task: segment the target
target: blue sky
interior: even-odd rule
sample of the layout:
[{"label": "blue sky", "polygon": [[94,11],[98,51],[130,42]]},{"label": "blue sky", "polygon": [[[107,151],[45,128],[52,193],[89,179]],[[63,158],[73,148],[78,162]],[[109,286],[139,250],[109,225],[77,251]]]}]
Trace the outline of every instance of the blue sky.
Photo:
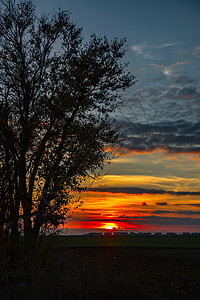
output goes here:
[{"label": "blue sky", "polygon": [[[116,218],[120,218],[119,207],[119,200],[129,194],[132,198],[126,198],[127,204],[121,205],[123,216],[120,220],[121,224],[126,220],[140,230],[137,224],[146,224],[141,230],[154,230],[161,228],[161,230],[190,231],[196,231],[200,229],[199,213],[200,197],[191,193],[200,191],[200,70],[200,0],[194,0],[103,0],[99,1],[89,0],[62,0],[58,1],[48,0],[34,0],[38,11],[49,11],[59,7],[71,11],[73,21],[83,28],[83,33],[86,39],[93,33],[111,38],[117,37],[121,38],[126,37],[128,42],[128,47],[125,60],[129,62],[129,69],[136,77],[138,81],[124,96],[123,107],[116,112],[116,117],[122,129],[126,133],[127,139],[123,146],[123,152],[121,156],[116,158],[105,171],[106,175],[102,181],[94,184],[98,192],[99,202],[103,203],[99,211],[92,195],[84,196],[85,203],[72,228],[86,228],[90,221],[95,230],[95,220],[92,215],[98,216],[96,223],[104,216],[110,216],[107,224],[116,222]],[[123,197],[116,193],[120,187]],[[139,188],[138,197],[136,195],[135,188]],[[151,190],[166,191],[161,193]],[[186,192],[186,194],[176,194],[179,192]],[[110,201],[111,206],[105,201]],[[113,195],[109,189],[113,189]]]},{"label": "blue sky", "polygon": [[[169,63],[178,57],[181,50],[184,50],[186,55],[199,44],[200,28],[199,24],[200,10],[200,2],[197,0],[140,0],[127,0],[123,1],[115,0],[104,0],[100,1],[86,0],[62,0],[58,1],[50,0],[34,0],[38,10],[47,12],[59,7],[68,10],[72,13],[72,19],[76,22],[78,26],[83,27],[85,38],[89,37],[90,34],[95,33],[101,35],[105,35],[111,38],[116,37],[126,37],[130,46],[127,54],[127,58],[130,63],[131,67],[136,75],[141,80],[138,70],[144,62],[143,59],[150,60],[154,58],[157,60],[162,59],[167,63]],[[131,46],[135,46],[134,49],[131,50]],[[133,55],[134,51],[139,55]]]},{"label": "blue sky", "polygon": [[[59,7],[69,10],[72,14],[72,19],[76,22],[78,26],[83,27],[84,36],[87,38],[94,32],[100,35],[107,35],[110,39],[116,36],[120,38],[127,37],[129,47],[125,58],[130,64],[130,69],[136,76],[138,80],[138,85],[128,92],[132,96],[138,86],[142,89],[150,87],[159,87],[168,86],[172,76],[180,76],[179,83],[188,88],[196,88],[198,79],[199,73],[199,59],[195,59],[200,55],[199,43],[200,29],[200,2],[197,0],[171,0],[167,1],[163,0],[132,0],[121,1],[111,0],[94,1],[92,0],[62,0],[58,1],[48,0],[33,0],[39,11],[48,11]],[[178,81],[174,79],[174,86]],[[191,94],[194,90],[190,89]],[[187,92],[186,90],[181,92]]]}]

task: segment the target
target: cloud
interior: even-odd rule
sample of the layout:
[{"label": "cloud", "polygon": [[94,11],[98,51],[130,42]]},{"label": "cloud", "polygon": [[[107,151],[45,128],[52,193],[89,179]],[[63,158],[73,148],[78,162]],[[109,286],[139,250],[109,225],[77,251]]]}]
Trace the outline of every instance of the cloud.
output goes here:
[{"label": "cloud", "polygon": [[[145,74],[141,73],[138,76],[140,87],[126,102],[127,108],[124,108],[124,112],[128,117],[138,121],[139,122],[144,121],[146,122],[154,120],[160,121],[166,119],[173,121],[180,119],[190,120],[190,121],[194,122],[199,120],[200,83],[196,60],[191,58],[191,49],[186,49],[183,53],[178,52],[177,44],[170,41],[159,45],[151,45],[146,42],[132,45],[132,50],[141,57],[154,58],[144,64],[141,69],[145,67]],[[200,54],[200,46],[196,46],[193,50]],[[191,103],[187,102],[191,99]]]},{"label": "cloud", "polygon": [[200,95],[195,87],[186,87],[188,88],[184,88],[179,91],[178,96],[179,98],[184,99],[193,99],[199,97]]},{"label": "cloud", "polygon": [[195,218],[191,218],[187,217],[188,218],[178,217],[171,217],[157,216],[152,215],[148,216],[133,216],[135,217],[129,216],[124,216],[120,218],[125,219],[129,221],[130,223],[131,219],[135,224],[140,223],[146,225],[156,224],[156,227],[159,228],[159,225],[182,225],[194,225],[199,226],[200,224],[200,220]]},{"label": "cloud", "polygon": [[163,44],[159,46],[156,47],[160,48],[163,48],[170,47],[178,44],[176,43],[165,43],[167,44]]},{"label": "cloud", "polygon": [[127,120],[131,120],[135,123],[153,123],[170,122],[168,121],[174,122],[179,120],[183,120],[194,123],[195,122],[199,122],[200,106],[199,107],[200,99],[200,77],[180,76],[179,75],[167,77],[160,72],[156,78],[150,74],[148,81],[145,87],[139,86],[137,90],[128,97],[123,100],[123,108],[117,112],[118,118],[123,121]]},{"label": "cloud", "polygon": [[185,65],[190,63],[187,61],[178,61],[172,64],[162,63],[164,64],[159,64],[153,63],[147,65],[152,66],[158,69],[168,68],[171,69],[179,65]]},{"label": "cloud", "polygon": [[187,217],[179,216],[162,216],[162,213],[173,213],[169,211],[157,211],[158,215],[144,215],[134,216],[124,215],[113,218],[100,218],[102,217],[96,218],[89,217],[78,218],[73,220],[79,223],[79,227],[82,226],[82,228],[101,228],[102,225],[109,223],[114,223],[117,228],[141,229],[147,228],[151,228],[156,226],[157,230],[159,230],[159,226],[166,226],[166,229],[172,226],[182,226],[180,225],[189,226],[199,226],[200,222],[199,218],[192,218],[193,212],[188,210],[184,215],[184,211],[179,211],[179,214],[183,213],[183,215]]},{"label": "cloud", "polygon": [[159,45],[151,45],[144,41],[141,43],[132,45],[131,48],[136,54],[140,55],[145,59],[160,59],[160,54],[158,55],[157,51],[163,49],[171,47],[177,45],[177,43],[166,43]]},{"label": "cloud", "polygon": [[199,93],[197,88],[192,86],[184,87],[183,88],[180,86],[171,86],[166,88],[165,87],[165,91],[161,96],[160,94],[160,99],[167,100],[167,99],[176,100],[180,100],[187,99],[185,100],[199,99],[200,97],[200,93]]},{"label": "cloud", "polygon": [[193,53],[192,53],[195,58],[200,58],[200,45],[198,46],[193,49]]},{"label": "cloud", "polygon": [[[166,210],[153,210],[155,211],[151,211],[151,213],[156,214],[175,214],[190,215],[199,215],[200,213],[200,211],[186,211],[178,210],[174,211]],[[199,222],[200,224],[200,221]]]},{"label": "cloud", "polygon": [[144,43],[140,44],[131,45],[133,46],[131,47],[133,51],[139,54],[143,54],[143,50],[146,48],[146,44]]},{"label": "cloud", "polygon": [[195,80],[188,76],[176,76],[174,79],[174,83],[182,85],[193,84],[195,82],[196,84],[196,80]]},{"label": "cloud", "polygon": [[[200,195],[200,192],[179,191],[171,191],[161,190],[151,189],[147,189],[132,187],[119,187],[121,188],[113,187],[108,187],[104,188],[100,187],[95,187],[97,188],[88,188],[87,192],[88,191],[92,192],[111,193],[118,193],[139,195],[140,194],[164,194],[182,196],[188,195],[195,196]],[[156,205],[167,205],[167,203],[165,202],[157,202]],[[142,202],[144,203],[142,205],[146,206],[146,202]]]},{"label": "cloud", "polygon": [[178,66],[182,65],[186,65],[190,63],[187,61],[178,61],[172,64],[168,64],[166,63],[158,64],[154,63],[148,64],[148,65],[153,67],[157,69],[160,69],[163,74],[167,76],[172,75],[173,75],[173,69]]},{"label": "cloud", "polygon": [[173,68],[179,65],[186,65],[190,63],[187,61],[178,61],[168,66],[169,68]]},{"label": "cloud", "polygon": [[169,204],[166,202],[156,202],[156,205],[159,206],[165,206]]},{"label": "cloud", "polygon": [[177,203],[172,205],[177,206],[189,206],[196,207],[200,207],[200,204],[198,203],[185,203],[177,204]]},{"label": "cloud", "polygon": [[145,59],[154,59],[154,56],[151,54],[150,53],[147,49],[148,47],[149,49],[149,47],[146,42],[142,42],[144,43],[136,44],[132,45],[131,48],[136,54],[140,55]]},{"label": "cloud", "polygon": [[127,138],[122,144],[122,148],[129,153],[149,153],[157,151],[167,152],[165,153],[170,154],[200,154],[200,122],[197,123],[187,122],[183,120],[179,120],[174,122],[165,122],[146,124],[138,123],[134,123],[126,121],[121,120],[121,125],[127,133]]}]

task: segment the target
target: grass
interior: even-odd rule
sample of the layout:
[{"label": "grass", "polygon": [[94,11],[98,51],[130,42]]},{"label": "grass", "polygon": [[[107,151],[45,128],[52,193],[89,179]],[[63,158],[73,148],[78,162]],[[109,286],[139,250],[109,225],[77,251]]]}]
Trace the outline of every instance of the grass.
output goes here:
[{"label": "grass", "polygon": [[5,261],[1,265],[0,270],[0,300],[18,299],[23,300],[29,299],[58,300],[63,299],[76,300],[93,300],[98,299],[102,300],[123,299],[181,299],[191,300],[200,299],[200,237],[180,236],[155,237],[151,236],[71,236],[69,237],[46,237],[40,241],[40,247],[37,258],[34,265],[31,284],[26,282],[26,274],[23,273],[22,265],[22,261],[18,260],[15,265],[9,266]]},{"label": "grass", "polygon": [[68,236],[64,237],[56,237],[55,244],[54,242],[54,247],[112,247],[123,247],[146,248],[200,248],[200,236]]}]

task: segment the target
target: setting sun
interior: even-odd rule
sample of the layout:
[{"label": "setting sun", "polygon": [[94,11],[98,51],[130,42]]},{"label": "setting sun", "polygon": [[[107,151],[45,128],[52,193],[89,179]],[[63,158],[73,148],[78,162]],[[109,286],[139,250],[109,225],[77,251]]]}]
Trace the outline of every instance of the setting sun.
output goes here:
[{"label": "setting sun", "polygon": [[110,230],[114,229],[114,227],[109,225],[110,226],[108,226],[104,228]]},{"label": "setting sun", "polygon": [[102,229],[111,230],[117,229],[118,226],[114,223],[104,223],[103,226],[99,227]]}]

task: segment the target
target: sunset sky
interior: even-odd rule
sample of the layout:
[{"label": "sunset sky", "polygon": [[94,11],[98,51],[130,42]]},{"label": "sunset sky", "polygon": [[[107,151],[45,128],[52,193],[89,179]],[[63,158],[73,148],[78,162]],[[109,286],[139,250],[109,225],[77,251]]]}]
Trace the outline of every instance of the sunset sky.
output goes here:
[{"label": "sunset sky", "polygon": [[200,80],[200,0],[194,0],[103,0],[99,1],[89,0],[33,0],[39,12],[52,10],[59,7],[71,11],[73,20],[82,28],[86,39],[93,33],[100,35],[105,35],[109,38],[118,37],[127,37],[128,47],[125,61],[129,61],[129,69],[136,77],[138,82],[124,94],[123,107],[116,111],[115,118],[127,137],[121,150],[121,155],[116,157],[105,169],[105,175],[102,180],[92,184],[89,192],[83,194],[84,203],[67,225],[70,234],[83,233],[93,231],[105,231],[106,227],[129,231],[160,231],[165,232],[170,231],[179,232],[188,231],[192,232],[200,231]]}]

